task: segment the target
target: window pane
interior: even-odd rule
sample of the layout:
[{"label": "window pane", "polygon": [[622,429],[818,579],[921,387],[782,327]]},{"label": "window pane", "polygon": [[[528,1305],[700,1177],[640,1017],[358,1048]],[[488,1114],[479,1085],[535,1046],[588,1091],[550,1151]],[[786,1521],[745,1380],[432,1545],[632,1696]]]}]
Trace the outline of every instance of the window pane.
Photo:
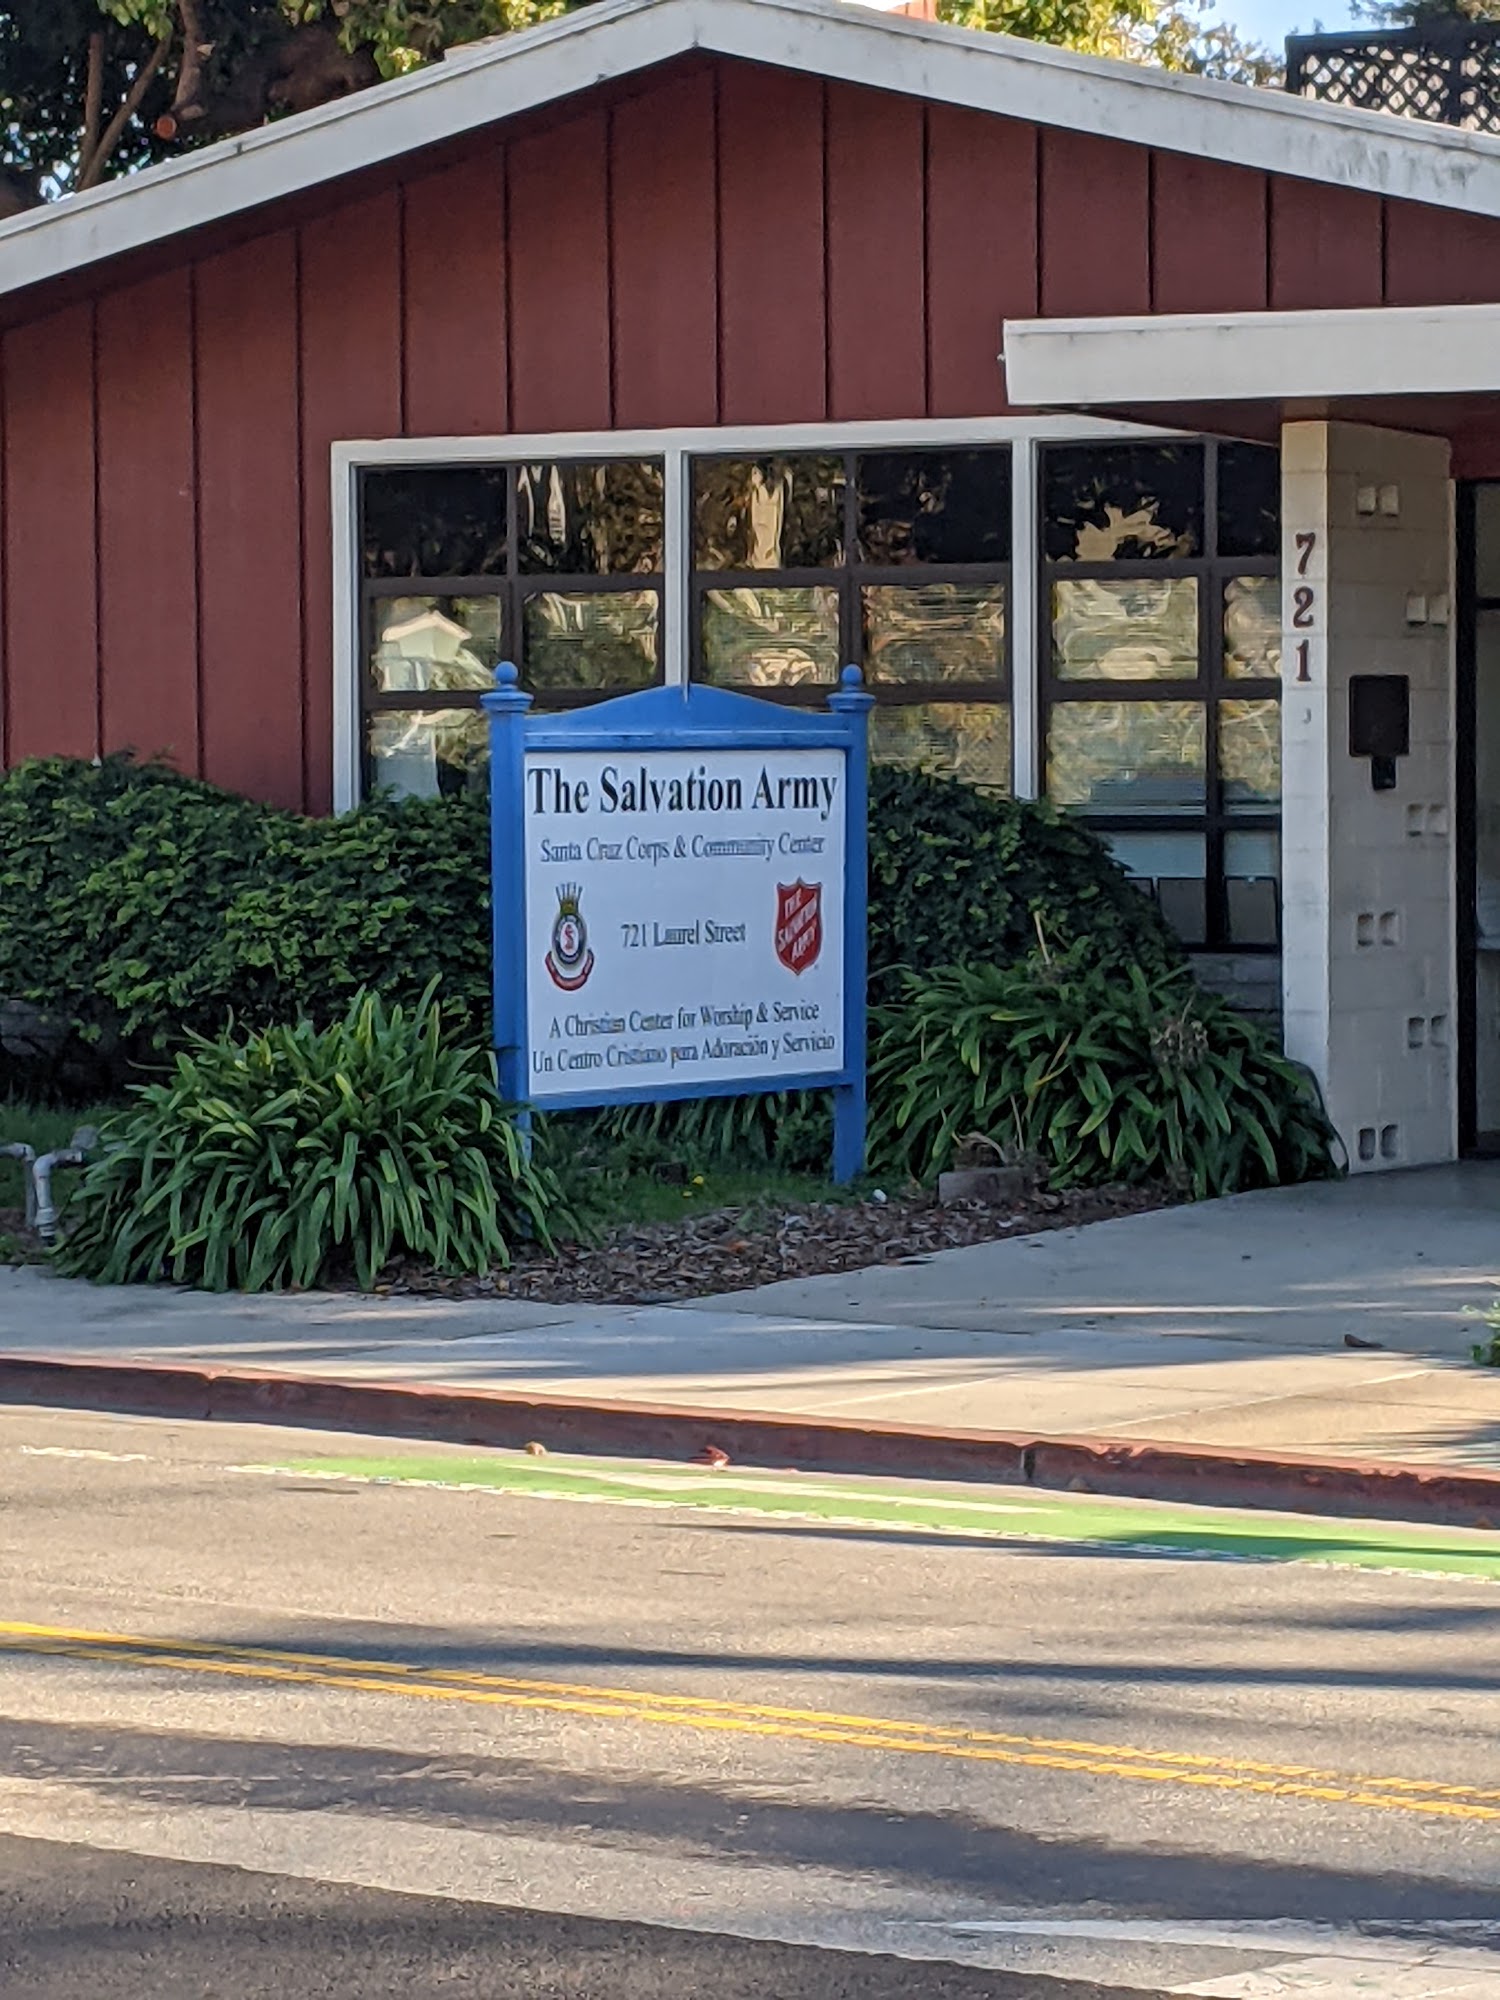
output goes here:
[{"label": "window pane", "polygon": [[659,599],[656,590],[579,593],[542,592],[526,598],[523,611],[525,643],[522,684],[539,692],[590,689],[630,689],[650,685],[658,678]]},{"label": "window pane", "polygon": [[1223,841],[1229,944],[1243,946],[1274,946],[1279,943],[1279,839],[1275,831],[1228,831]]},{"label": "window pane", "polygon": [[1224,808],[1227,812],[1263,810],[1280,806],[1281,712],[1279,702],[1232,700],[1219,704],[1219,759]]},{"label": "window pane", "polygon": [[873,762],[915,767],[1006,794],[1011,790],[1011,712],[1008,703],[937,702],[878,706],[870,713],[870,755]]},{"label": "window pane", "polygon": [[1274,447],[1227,443],[1220,446],[1218,456],[1218,543],[1220,555],[1235,557],[1278,556],[1280,544],[1280,454]]},{"label": "window pane", "polygon": [[694,527],[694,566],[701,570],[823,568],[843,563],[845,466],[840,456],[802,455],[743,460],[703,459],[693,461]]},{"label": "window pane", "polygon": [[711,590],[703,597],[701,678],[720,684],[771,686],[837,682],[839,670],[839,594],[832,586]]},{"label": "window pane", "polygon": [[874,564],[1008,562],[1010,551],[1010,451],[1001,449],[954,451],[912,451],[861,455],[857,465],[859,559]]},{"label": "window pane", "polygon": [[1278,678],[1281,670],[1281,585],[1278,577],[1233,578],[1225,584],[1224,611],[1224,671],[1227,678]]},{"label": "window pane", "polygon": [[1111,702],[1067,702],[1054,705],[1049,722],[1048,791],[1056,803],[1098,813],[1139,814],[1198,808],[1205,804],[1205,708],[1199,703],[1143,701]]},{"label": "window pane", "polygon": [[596,463],[547,463],[522,465],[517,472],[517,523],[520,569],[527,574],[547,573],[569,575],[655,573],[663,566],[663,470],[660,461],[607,460]]},{"label": "window pane", "polygon": [[872,681],[895,682],[963,681],[999,681],[1005,677],[1005,586],[931,584],[912,586],[868,586],[863,593],[866,673]]},{"label": "window pane", "polygon": [[464,467],[365,471],[361,476],[363,570],[366,577],[504,575],[506,567],[506,473],[501,467]]},{"label": "window pane", "polygon": [[1163,914],[1185,944],[1200,945],[1207,941],[1207,900],[1206,896],[1207,844],[1203,833],[1184,830],[1107,834],[1105,843],[1133,880],[1159,904]]},{"label": "window pane", "polygon": [[1150,577],[1088,581],[1059,581],[1052,584],[1052,643],[1054,672],[1061,680],[1196,680],[1198,676],[1198,585],[1193,577]]},{"label": "window pane", "polygon": [[432,797],[484,792],[488,773],[488,719],[475,707],[432,711],[392,711],[373,713],[366,718],[366,741],[372,789],[382,789],[403,796]]},{"label": "window pane", "polygon": [[1199,555],[1203,545],[1203,453],[1197,444],[1084,445],[1043,449],[1044,550],[1051,561],[1099,561],[1181,558]]},{"label": "window pane", "polygon": [[459,598],[430,596],[377,599],[370,604],[371,631],[370,686],[380,692],[486,691],[492,686],[494,669],[501,657],[502,607],[500,598]]}]

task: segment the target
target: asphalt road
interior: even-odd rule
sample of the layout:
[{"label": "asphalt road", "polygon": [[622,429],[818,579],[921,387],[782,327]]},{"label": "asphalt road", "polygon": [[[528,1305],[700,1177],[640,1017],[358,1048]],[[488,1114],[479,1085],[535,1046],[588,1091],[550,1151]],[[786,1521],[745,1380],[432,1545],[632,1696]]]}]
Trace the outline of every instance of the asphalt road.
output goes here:
[{"label": "asphalt road", "polygon": [[1319,1566],[1316,1535],[1294,1561],[1245,1559],[1272,1540],[1178,1530],[1170,1555],[1117,1546],[1085,1500],[1034,1542],[901,1522],[858,1526],[859,1496],[841,1490],[815,1519],[682,1504],[550,1498],[471,1484],[472,1458],[424,1447],[407,1480],[389,1445],[346,1438],[14,1411],[0,1424],[0,1992],[37,1995],[606,1994],[1067,1996],[1063,1981],[1254,2000],[1306,1990],[1324,2000],[1500,2000],[1500,1585],[1491,1578]]}]

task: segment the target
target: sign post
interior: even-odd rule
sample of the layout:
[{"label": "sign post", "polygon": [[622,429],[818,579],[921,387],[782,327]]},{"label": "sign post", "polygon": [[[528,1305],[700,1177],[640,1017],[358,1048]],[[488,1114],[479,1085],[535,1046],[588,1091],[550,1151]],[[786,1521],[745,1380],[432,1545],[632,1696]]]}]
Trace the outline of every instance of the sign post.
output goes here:
[{"label": "sign post", "polygon": [[537,715],[507,662],[482,703],[490,719],[495,1036],[502,1092],[541,1111],[812,1087],[834,1091],[834,1179],[847,1182],[863,1169],[865,1139],[866,846],[868,694],[851,666],[824,713],[792,709],[707,686],[650,690],[566,713]]}]

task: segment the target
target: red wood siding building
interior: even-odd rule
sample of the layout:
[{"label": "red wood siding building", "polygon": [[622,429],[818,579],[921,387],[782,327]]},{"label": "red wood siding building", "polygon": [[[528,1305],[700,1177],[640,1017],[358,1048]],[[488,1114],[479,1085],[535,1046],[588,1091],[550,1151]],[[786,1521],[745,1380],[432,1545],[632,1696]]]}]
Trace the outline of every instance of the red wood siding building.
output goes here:
[{"label": "red wood siding building", "polygon": [[[44,753],[158,752],[220,784],[314,812],[330,807],[333,598],[329,450],[339,440],[1005,416],[1000,328],[1014,318],[1459,302],[1500,298],[1500,220],[740,59],[689,54],[541,108],[27,284],[1,300],[0,744],[6,764]],[[1500,441],[1472,438],[1468,470],[1500,472]]]}]

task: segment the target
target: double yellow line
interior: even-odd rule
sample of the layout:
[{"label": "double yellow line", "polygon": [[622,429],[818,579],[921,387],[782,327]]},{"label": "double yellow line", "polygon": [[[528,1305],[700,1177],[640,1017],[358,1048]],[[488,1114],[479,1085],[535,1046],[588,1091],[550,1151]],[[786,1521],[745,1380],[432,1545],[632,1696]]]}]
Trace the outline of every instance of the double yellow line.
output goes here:
[{"label": "double yellow line", "polygon": [[92,1663],[520,1710],[529,1710],[746,1736],[1067,1772],[1134,1782],[1253,1794],[1470,1821],[1500,1821],[1500,1790],[1190,1753],[972,1729],[822,1711],[712,1700],[700,1696],[575,1684],[378,1660],[0,1622],[0,1654],[43,1655]]}]

